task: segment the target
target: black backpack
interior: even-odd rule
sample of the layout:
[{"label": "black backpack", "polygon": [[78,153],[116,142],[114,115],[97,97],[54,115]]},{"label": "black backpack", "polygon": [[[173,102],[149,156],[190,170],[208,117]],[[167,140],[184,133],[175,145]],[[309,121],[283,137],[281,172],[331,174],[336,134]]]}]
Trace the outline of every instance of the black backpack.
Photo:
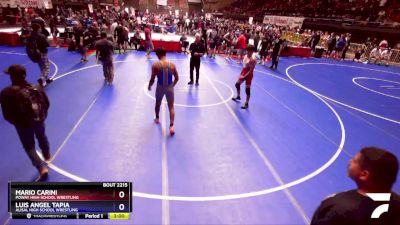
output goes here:
[{"label": "black backpack", "polygon": [[40,122],[44,121],[47,117],[48,105],[46,98],[42,92],[40,91],[38,87],[30,86],[26,86],[28,87],[18,88],[16,98],[17,104],[21,113],[26,121],[32,122],[32,121],[36,122]]},{"label": "black backpack", "polygon": [[30,37],[26,46],[26,52],[28,56],[32,62],[36,63],[40,62],[41,58],[41,53],[38,48],[37,46],[37,42],[35,38],[31,37]]}]

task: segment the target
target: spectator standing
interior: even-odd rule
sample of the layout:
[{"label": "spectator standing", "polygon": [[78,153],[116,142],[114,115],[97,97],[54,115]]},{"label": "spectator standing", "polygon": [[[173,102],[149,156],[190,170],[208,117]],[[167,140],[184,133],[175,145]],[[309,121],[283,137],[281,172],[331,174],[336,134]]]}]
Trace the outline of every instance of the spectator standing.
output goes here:
[{"label": "spectator standing", "polygon": [[46,161],[51,160],[49,143],[45,131],[45,121],[50,104],[47,96],[41,87],[37,87],[30,84],[26,81],[26,69],[21,65],[13,64],[6,70],[4,72],[9,75],[12,85],[2,90],[0,94],[0,100],[3,116],[8,122],[15,126],[18,135],[25,151],[33,164],[39,171],[39,176],[35,181],[43,181],[47,179],[48,175],[48,170],[47,165],[39,156],[36,151],[35,144],[35,135],[37,139],[44,158]]},{"label": "spectator standing", "polygon": [[106,84],[112,84],[114,78],[114,74],[113,57],[112,58],[113,52],[113,44],[112,42],[108,40],[106,32],[102,32],[101,35],[101,40],[97,41],[95,45],[96,51],[96,56],[97,60],[101,62],[103,66],[103,73],[105,80]]},{"label": "spectator standing", "polygon": [[239,58],[238,64],[242,63],[244,55],[245,55],[246,49],[246,37],[243,30],[242,29],[241,33],[238,38],[237,41],[236,46],[237,44],[237,50]]},{"label": "spectator standing", "polygon": [[84,36],[85,30],[80,22],[72,29],[74,30],[74,34],[73,34],[75,42],[75,47],[76,45],[77,49],[81,55],[81,62],[87,62],[86,55],[87,48],[84,46]]},{"label": "spectator standing", "polygon": [[57,37],[59,33],[59,31],[57,27],[58,23],[57,17],[53,16],[52,16],[50,20],[49,27],[50,25],[50,31],[52,35],[54,45],[57,47],[59,47],[58,39]]},{"label": "spectator standing", "polygon": [[342,60],[344,60],[346,57],[346,53],[348,50],[350,46],[351,42],[351,34],[348,34],[346,40],[345,38],[346,42],[342,52],[341,59]]},{"label": "spectator standing", "polygon": [[126,35],[122,21],[119,21],[117,27],[115,29],[114,37],[116,38],[117,42],[118,50],[120,54],[122,48],[126,53],[126,47],[125,43]]},{"label": "spectator standing", "polygon": [[189,52],[187,50],[189,43],[187,40],[187,38],[185,34],[186,33],[183,33],[180,39],[180,43],[183,50],[183,53],[186,54]]},{"label": "spectator standing", "polygon": [[145,42],[147,54],[147,59],[148,59],[152,58],[150,57],[150,53],[154,50],[154,46],[152,40],[152,36],[151,38],[152,32],[149,24],[147,24],[145,30],[144,29],[145,37]]},{"label": "spectator standing", "polygon": [[135,46],[135,50],[139,50],[139,46],[140,48],[142,37],[141,39],[140,30],[138,29],[136,29],[133,37],[130,38],[130,46],[134,45]]},{"label": "spectator standing", "polygon": [[22,24],[22,26],[20,30],[21,33],[19,37],[20,39],[21,44],[26,45],[28,39],[31,33],[31,30],[26,21],[23,21]]},{"label": "spectator standing", "polygon": [[282,45],[283,41],[279,38],[276,38],[273,44],[273,48],[271,56],[272,60],[272,63],[270,67],[272,69],[277,69],[278,64],[280,55],[282,50]]},{"label": "spectator standing", "polygon": [[32,32],[29,38],[28,37],[27,47],[26,45],[27,54],[32,61],[38,64],[41,72],[41,76],[38,80],[39,84],[43,87],[52,82],[52,80],[48,77],[49,73],[49,67],[50,65],[48,57],[48,50],[49,44],[46,37],[41,33],[41,28],[39,24],[33,22],[32,27]]}]

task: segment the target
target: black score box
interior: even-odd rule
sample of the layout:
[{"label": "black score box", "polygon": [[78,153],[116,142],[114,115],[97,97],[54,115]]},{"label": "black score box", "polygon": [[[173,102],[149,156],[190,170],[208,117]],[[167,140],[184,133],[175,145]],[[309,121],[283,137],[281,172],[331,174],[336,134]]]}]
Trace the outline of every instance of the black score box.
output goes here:
[{"label": "black score box", "polygon": [[11,213],[11,218],[14,219],[78,219],[78,215],[76,213],[62,214],[46,214],[28,213]]},{"label": "black score box", "polygon": [[101,219],[128,219],[129,217],[129,213],[99,213],[95,212],[91,213],[89,212],[87,213],[80,213],[58,214],[49,214],[27,213],[12,213],[11,216],[12,219],[94,219],[92,220]]},{"label": "black score box", "polygon": [[109,213],[79,213],[78,215],[78,219],[108,219],[109,217]]},{"label": "black score box", "polygon": [[[23,217],[27,215],[36,217],[40,219],[46,217],[59,217],[67,219],[71,216],[66,214],[74,214],[78,216],[81,215],[76,213],[86,213],[86,219],[98,219],[111,218],[111,214],[104,214],[112,212],[119,213],[127,213],[132,212],[132,194],[131,182],[49,182],[45,183],[21,182],[9,182],[8,197],[8,212],[15,214],[16,218]],[[113,214],[112,219],[126,219],[125,214]],[[93,212],[103,214],[91,215],[87,214]]]}]

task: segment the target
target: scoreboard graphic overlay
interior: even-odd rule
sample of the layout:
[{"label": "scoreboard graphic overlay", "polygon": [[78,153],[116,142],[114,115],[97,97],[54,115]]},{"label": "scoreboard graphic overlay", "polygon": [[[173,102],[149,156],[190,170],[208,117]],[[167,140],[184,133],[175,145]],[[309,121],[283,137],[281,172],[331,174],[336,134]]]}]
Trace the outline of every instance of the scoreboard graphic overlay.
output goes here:
[{"label": "scoreboard graphic overlay", "polygon": [[9,204],[8,209],[12,219],[128,219],[132,210],[132,182],[56,182],[42,183],[20,182],[9,182],[8,196]]}]

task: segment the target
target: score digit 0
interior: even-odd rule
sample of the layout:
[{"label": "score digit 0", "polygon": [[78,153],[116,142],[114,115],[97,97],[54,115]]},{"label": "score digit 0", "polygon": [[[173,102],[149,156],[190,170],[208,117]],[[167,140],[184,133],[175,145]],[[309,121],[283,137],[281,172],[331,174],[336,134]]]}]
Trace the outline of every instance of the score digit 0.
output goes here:
[{"label": "score digit 0", "polygon": [[122,200],[125,196],[125,193],[122,191],[119,192],[119,196]]},{"label": "score digit 0", "polygon": [[119,210],[122,211],[125,209],[125,208],[124,204],[120,203],[122,204],[119,204]]}]

